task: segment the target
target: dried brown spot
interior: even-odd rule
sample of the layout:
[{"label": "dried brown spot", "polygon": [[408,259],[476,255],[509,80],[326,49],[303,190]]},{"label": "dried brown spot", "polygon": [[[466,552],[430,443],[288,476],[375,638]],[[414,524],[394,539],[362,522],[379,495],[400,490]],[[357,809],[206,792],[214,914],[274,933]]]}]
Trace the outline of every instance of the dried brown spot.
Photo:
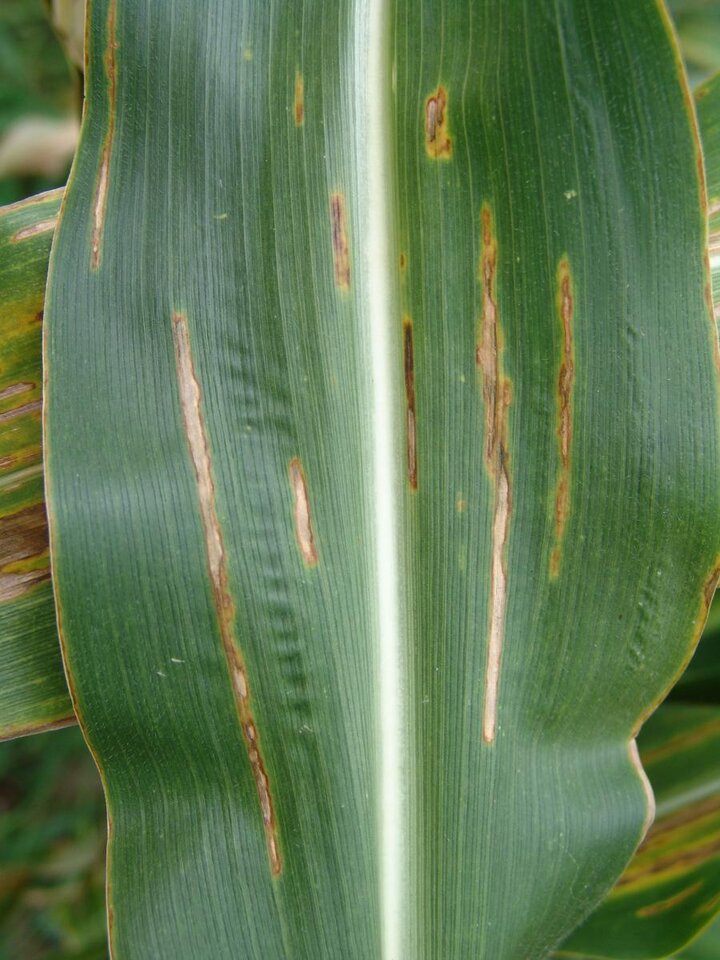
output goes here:
[{"label": "dried brown spot", "polygon": [[405,271],[407,267],[407,257],[405,253],[401,252],[400,254],[399,261],[400,270]]},{"label": "dried brown spot", "polygon": [[53,231],[57,224],[57,216],[43,221],[41,221],[19,230],[11,238],[11,242],[16,243],[47,232]]},{"label": "dried brown spot", "polygon": [[672,909],[691,897],[701,889],[704,885],[704,881],[700,880],[684,890],[672,896],[639,909],[636,912],[636,916],[643,918],[659,915]]},{"label": "dried brown spot", "polygon": [[307,486],[301,462],[297,456],[290,461],[289,468],[290,483],[293,494],[295,530],[298,547],[305,563],[309,567],[317,566],[318,558],[313,529]]},{"label": "dried brown spot", "polygon": [[111,159],[115,126],[116,102],[116,53],[118,45],[116,38],[116,0],[110,0],[107,21],[107,44],[104,60],[105,69],[108,83],[108,124],[103,146],[97,180],[93,210],[93,225],[91,245],[91,268],[96,271],[100,265],[102,254],[102,244],[108,192]]},{"label": "dried brown spot", "polygon": [[441,84],[437,90],[425,100],[425,143],[427,155],[434,159],[448,159],[452,153],[452,141],[449,135],[448,126],[447,92]]},{"label": "dried brown spot", "polygon": [[6,423],[25,415],[28,414],[41,412],[42,408],[42,400],[31,401],[0,413],[0,423]]},{"label": "dried brown spot", "polygon": [[511,403],[511,382],[503,375],[502,360],[503,345],[496,296],[497,247],[490,207],[484,203],[481,213],[482,234],[480,276],[483,289],[483,301],[476,355],[476,364],[481,376],[485,418],[485,465],[494,488],[489,628],[483,723],[483,740],[490,744],[495,740],[499,681],[504,637],[507,600],[507,544],[512,503],[509,455],[507,441],[508,410]]},{"label": "dried brown spot", "polygon": [[350,258],[347,231],[345,203],[344,196],[340,193],[336,192],[331,195],[331,213],[332,243],[334,258],[335,280],[337,286],[342,290],[347,291],[350,287]]},{"label": "dried brown spot", "polygon": [[406,314],[403,318],[403,344],[406,399],[406,427],[407,469],[408,481],[412,490],[417,490],[417,449],[415,395],[414,384],[414,361],[412,320]]},{"label": "dried brown spot", "polygon": [[304,81],[302,73],[296,70],[294,93],[294,109],[295,123],[296,127],[301,127],[304,122]]},{"label": "dried brown spot", "polygon": [[259,746],[257,731],[252,712],[247,670],[235,636],[235,604],[230,592],[224,544],[215,504],[215,487],[208,439],[202,413],[201,388],[195,372],[189,337],[187,318],[183,314],[175,313],[172,318],[177,380],[186,438],[195,476],[209,573],[222,643],[228,666],[242,733],[259,799],[272,872],[275,876],[282,871],[282,862],[278,852],[276,834],[277,829],[273,812],[269,783]]},{"label": "dried brown spot", "polygon": [[557,430],[560,458],[560,470],[557,482],[555,502],[555,543],[550,560],[550,574],[553,579],[559,575],[562,556],[562,544],[569,511],[570,497],[569,487],[570,469],[570,455],[573,425],[572,420],[572,394],[574,382],[574,361],[573,328],[574,302],[571,273],[568,258],[563,256],[558,267],[557,280],[556,308],[562,327],[563,335],[561,361],[558,383],[558,425]]},{"label": "dried brown spot", "polygon": [[[13,514],[0,518],[0,601],[13,600],[27,592],[35,584],[50,578],[50,574],[48,563],[38,563],[47,556],[48,546],[48,530],[44,504],[40,503],[25,508]],[[18,565],[26,569],[17,569]]]}]

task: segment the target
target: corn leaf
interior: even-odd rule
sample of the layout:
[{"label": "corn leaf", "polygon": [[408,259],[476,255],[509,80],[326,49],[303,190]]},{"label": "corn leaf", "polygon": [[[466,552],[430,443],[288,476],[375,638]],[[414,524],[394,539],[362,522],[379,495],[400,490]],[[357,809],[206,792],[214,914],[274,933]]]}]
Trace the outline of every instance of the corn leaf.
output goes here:
[{"label": "corn leaf", "polygon": [[704,934],[686,948],[677,956],[677,960],[715,960],[720,954],[720,924],[717,920]]},{"label": "corn leaf", "polygon": [[0,739],[71,723],[73,715],[62,668],[50,578],[47,526],[43,492],[41,437],[41,338],[45,281],[51,240],[62,193],[57,190],[0,210],[0,500]]},{"label": "corn leaf", "polygon": [[92,0],[85,122],[52,258],[46,329],[46,469],[55,586],[63,650],[78,718],[104,778],[110,819],[108,898],[111,944],[115,958],[543,958],[605,895],[642,837],[652,811],[632,738],[685,664],[700,633],[716,581],[719,532],[716,337],[705,296],[705,208],[698,178],[699,146],[681,69],[663,14],[654,2],[471,3],[352,0],[245,4]]},{"label": "corn leaf", "polygon": [[720,604],[717,595],[712,607],[698,648],[689,666],[669,695],[671,700],[683,702],[693,702],[720,705]]},{"label": "corn leaf", "polygon": [[667,702],[650,718],[640,737],[641,757],[656,794],[657,818],[643,844],[607,900],[566,943],[557,956],[616,958],[624,960],[654,960],[678,951],[712,922],[720,907],[720,708]]},{"label": "corn leaf", "polygon": [[[608,899],[570,939],[558,956],[656,958],[680,949],[710,923],[720,908],[720,771],[718,764],[720,651],[720,604],[715,600],[697,652],[667,701],[643,730],[639,739],[641,758],[656,794],[659,815],[649,834]],[[709,196],[710,255],[716,312],[719,299],[720,258],[716,249],[720,219],[720,77],[714,78],[697,91],[696,99]],[[689,700],[704,706],[689,706]]]}]

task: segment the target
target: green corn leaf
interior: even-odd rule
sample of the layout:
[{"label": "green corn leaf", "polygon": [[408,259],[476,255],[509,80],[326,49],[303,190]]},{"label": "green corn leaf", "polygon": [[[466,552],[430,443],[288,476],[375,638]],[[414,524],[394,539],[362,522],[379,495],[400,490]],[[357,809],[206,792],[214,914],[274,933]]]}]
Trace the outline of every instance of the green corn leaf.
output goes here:
[{"label": "green corn leaf", "polygon": [[[679,949],[707,925],[720,908],[720,767],[718,763],[720,727],[719,691],[720,669],[720,605],[716,600],[708,617],[701,643],[689,667],[671,693],[671,701],[665,702],[643,730],[639,740],[641,757],[656,794],[659,815],[653,828],[609,898],[570,939],[559,956],[594,956],[630,958],[655,958]],[[716,310],[719,299],[720,250],[715,250],[720,227],[720,76],[698,89],[696,99],[709,198],[709,243]],[[687,706],[685,701],[696,701],[707,706]]]},{"label": "green corn leaf", "polygon": [[686,663],[702,627],[715,584],[719,535],[716,338],[704,293],[705,210],[698,181],[699,149],[686,89],[663,14],[655,2],[557,3],[344,0],[246,4],[92,0],[85,124],[54,249],[48,295],[46,461],[55,584],[65,659],[78,716],[104,779],[110,819],[108,905],[114,957],[376,958],[531,960],[544,957],[601,899],[627,863],[648,822],[649,798],[632,737]]},{"label": "green corn leaf", "polygon": [[700,937],[686,948],[677,956],[677,960],[715,960],[720,954],[720,922],[717,921]]},{"label": "green corn leaf", "polygon": [[51,240],[60,205],[61,191],[54,191],[0,210],[0,436],[0,739],[71,723],[73,715],[61,664],[50,578],[47,528],[43,492],[41,438],[41,338],[45,280]]}]

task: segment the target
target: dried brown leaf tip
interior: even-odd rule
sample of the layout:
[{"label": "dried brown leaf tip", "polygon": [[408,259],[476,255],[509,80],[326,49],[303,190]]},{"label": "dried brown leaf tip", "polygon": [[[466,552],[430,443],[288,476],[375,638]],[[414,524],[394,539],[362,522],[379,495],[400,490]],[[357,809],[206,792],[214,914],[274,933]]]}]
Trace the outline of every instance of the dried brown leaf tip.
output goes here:
[{"label": "dried brown leaf tip", "polygon": [[560,460],[560,468],[557,484],[555,502],[555,543],[550,560],[550,574],[553,579],[559,575],[562,556],[562,546],[570,505],[570,460],[573,425],[573,411],[572,398],[575,372],[573,334],[574,300],[572,278],[569,260],[565,255],[560,261],[557,272],[556,310],[562,327],[561,360],[557,392],[558,422],[557,431]]},{"label": "dried brown leaf tip", "polygon": [[403,318],[403,350],[406,399],[406,427],[407,469],[408,481],[412,490],[416,490],[418,485],[417,474],[417,451],[414,373],[413,327],[411,318],[407,314]]},{"label": "dried brown leaf tip", "polygon": [[100,266],[102,255],[102,245],[110,175],[110,166],[115,127],[116,103],[116,53],[118,45],[116,38],[116,0],[111,0],[108,12],[107,27],[107,44],[104,61],[107,82],[108,116],[107,132],[104,140],[96,186],[93,210],[93,224],[91,244],[91,268],[96,271]]},{"label": "dried brown leaf tip", "polygon": [[435,92],[428,97],[425,102],[425,144],[427,155],[433,159],[448,159],[452,153],[452,141],[449,135],[448,124],[448,106],[447,93],[444,86],[440,85]]},{"label": "dried brown leaf tip", "polygon": [[335,283],[337,287],[344,291],[350,290],[350,259],[345,202],[344,196],[338,192],[331,194],[330,206],[331,218],[332,244],[334,260]]},{"label": "dried brown leaf tip", "polygon": [[312,522],[307,484],[301,462],[298,457],[294,457],[289,463],[289,475],[294,505],[294,521],[297,544],[304,562],[309,567],[315,567],[318,562],[318,556]]},{"label": "dried brown leaf tip", "polygon": [[294,114],[296,127],[301,127],[304,122],[304,115],[305,111],[304,104],[304,79],[302,74],[298,70],[295,76],[294,99]]},{"label": "dried brown leaf tip", "polygon": [[508,425],[508,411],[512,398],[511,381],[504,375],[502,361],[503,341],[496,295],[497,245],[490,205],[484,204],[481,213],[481,254],[479,276],[482,287],[482,310],[475,359],[482,382],[482,391],[485,414],[485,462],[487,471],[494,488],[488,642],[483,723],[483,740],[489,744],[495,741],[499,682],[505,627],[508,579],[507,562],[507,546],[512,499],[510,463],[507,439]]},{"label": "dried brown leaf tip", "polygon": [[190,340],[187,316],[176,312],[172,318],[177,383],[186,441],[194,472],[204,536],[206,558],[221,641],[230,673],[240,725],[258,795],[272,873],[276,875],[282,871],[282,862],[278,851],[277,832],[268,777],[261,753],[257,728],[253,716],[247,671],[235,634],[235,603],[230,590],[224,541],[215,501],[215,484],[209,443],[202,411],[202,391],[195,369]]}]

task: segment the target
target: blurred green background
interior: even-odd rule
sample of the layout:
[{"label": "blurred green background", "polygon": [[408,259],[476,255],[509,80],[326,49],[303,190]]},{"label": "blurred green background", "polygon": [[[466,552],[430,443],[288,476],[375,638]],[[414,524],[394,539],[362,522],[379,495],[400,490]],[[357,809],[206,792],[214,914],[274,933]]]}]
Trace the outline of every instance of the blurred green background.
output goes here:
[{"label": "blurred green background", "polygon": [[[77,728],[72,728],[0,744],[0,960],[101,960],[105,959],[104,872],[105,817],[102,793],[96,771]],[[64,183],[77,133],[81,104],[81,75],[64,50],[81,63],[81,0],[0,0],[0,206]],[[720,68],[720,0],[670,0],[669,6],[679,32],[691,82],[697,84]],[[707,660],[709,668],[695,672],[693,682],[707,685],[717,697],[719,678],[712,672],[716,657],[707,655],[720,644],[720,606],[716,603],[696,659],[698,668]],[[689,960],[720,960],[720,925],[684,955]],[[687,684],[676,691],[674,697],[698,698],[698,692]]]}]

